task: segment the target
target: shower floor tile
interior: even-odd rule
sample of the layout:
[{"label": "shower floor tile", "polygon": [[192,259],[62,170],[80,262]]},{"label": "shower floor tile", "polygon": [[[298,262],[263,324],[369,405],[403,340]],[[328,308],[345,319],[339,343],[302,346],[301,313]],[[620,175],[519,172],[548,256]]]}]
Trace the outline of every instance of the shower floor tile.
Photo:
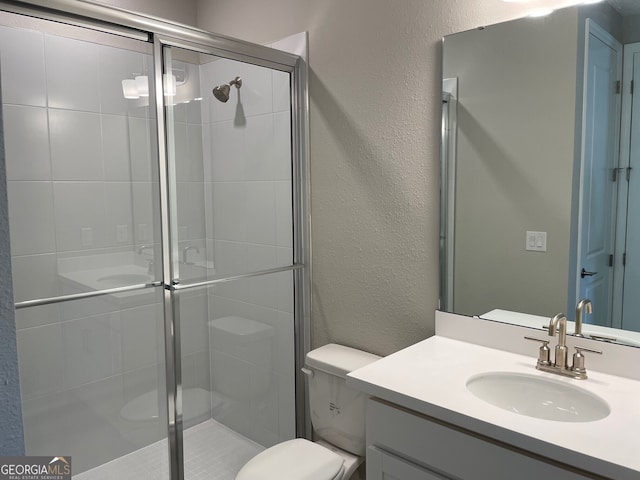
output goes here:
[{"label": "shower floor tile", "polygon": [[[214,420],[211,419],[185,430],[183,435],[185,458],[185,480],[234,480],[236,474],[247,461],[262,451],[263,447]],[[74,480],[163,480],[169,478],[167,451],[167,440],[162,440],[129,454],[77,475],[72,476]]]}]

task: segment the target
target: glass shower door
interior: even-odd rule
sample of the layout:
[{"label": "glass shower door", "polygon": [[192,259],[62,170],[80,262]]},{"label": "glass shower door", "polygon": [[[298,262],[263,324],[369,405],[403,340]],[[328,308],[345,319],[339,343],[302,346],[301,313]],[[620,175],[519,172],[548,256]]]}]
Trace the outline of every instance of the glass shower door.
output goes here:
[{"label": "glass shower door", "polygon": [[136,478],[194,478],[205,471],[217,480],[232,478],[247,460],[267,446],[307,432],[302,375],[295,367],[308,347],[309,298],[308,227],[306,220],[306,72],[299,56],[93,4],[78,5],[68,18],[63,6],[15,7],[8,3],[0,14],[0,66],[10,232],[22,409],[27,455],[71,456],[74,478],[82,480]]},{"label": "glass shower door", "polygon": [[[147,81],[153,65],[151,45],[147,42],[2,12],[0,19],[0,42],[2,90],[11,247],[23,420],[27,455],[71,455],[74,478],[168,478],[165,371],[162,298],[159,253],[160,231],[155,112],[148,100],[153,97],[153,84]],[[150,466],[123,456],[140,449],[154,452]],[[138,85],[135,95],[129,89]]]},{"label": "glass shower door", "polygon": [[293,231],[290,78],[287,73],[213,55],[165,46],[165,93],[171,203],[175,213],[171,215],[173,246],[174,297],[176,301],[181,367],[178,373],[182,396],[185,479],[195,479],[202,470],[213,472],[216,480],[232,479],[245,462],[268,446],[296,437],[295,390]]}]

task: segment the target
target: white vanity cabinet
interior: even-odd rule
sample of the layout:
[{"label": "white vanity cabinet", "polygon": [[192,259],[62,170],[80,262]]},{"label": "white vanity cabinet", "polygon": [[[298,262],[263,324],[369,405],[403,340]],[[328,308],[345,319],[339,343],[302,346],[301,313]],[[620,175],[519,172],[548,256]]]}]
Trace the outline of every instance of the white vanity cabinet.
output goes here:
[{"label": "white vanity cabinet", "polygon": [[[577,380],[535,370],[535,356],[511,352],[499,348],[502,343],[530,348],[523,339],[531,329],[503,324],[475,328],[476,319],[462,317],[456,331],[488,343],[489,347],[450,337],[435,335],[348,374],[346,384],[370,396],[367,411],[367,480],[574,480],[583,479],[640,480],[640,458],[636,436],[640,429],[640,378],[627,378],[591,368],[588,380]],[[573,387],[583,396],[594,397],[607,404],[608,414],[595,420],[582,414],[584,408],[573,400],[566,404],[550,400],[544,395],[523,395],[500,406],[480,398],[469,387],[469,381],[491,375],[543,379],[559,385],[557,393]],[[609,363],[592,364],[608,371],[640,364],[640,350],[580,338],[580,344],[588,341],[602,345],[585,345],[590,348],[600,348]],[[547,408],[575,411],[576,418],[551,420],[543,415]],[[498,385],[493,391],[495,398],[510,393]],[[536,384],[526,392],[537,392]],[[515,413],[522,406],[521,414]]]},{"label": "white vanity cabinet", "polygon": [[536,455],[512,448],[506,445],[434,420],[422,415],[376,399],[369,399],[367,407],[367,451],[366,468],[368,480],[536,480],[544,479],[567,480],[601,479],[606,478],[587,473],[584,474]]}]

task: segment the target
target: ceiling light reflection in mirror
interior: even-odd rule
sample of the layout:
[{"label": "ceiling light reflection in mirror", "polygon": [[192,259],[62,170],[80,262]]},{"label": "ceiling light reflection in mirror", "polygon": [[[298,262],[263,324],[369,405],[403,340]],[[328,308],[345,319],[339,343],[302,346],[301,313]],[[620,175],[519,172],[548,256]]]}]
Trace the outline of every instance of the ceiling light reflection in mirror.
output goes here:
[{"label": "ceiling light reflection in mirror", "polygon": [[602,2],[604,0],[524,0],[501,0],[505,3],[530,4],[533,8],[528,14],[528,16],[533,18],[546,16],[561,8],[565,8],[578,5],[588,5]]}]

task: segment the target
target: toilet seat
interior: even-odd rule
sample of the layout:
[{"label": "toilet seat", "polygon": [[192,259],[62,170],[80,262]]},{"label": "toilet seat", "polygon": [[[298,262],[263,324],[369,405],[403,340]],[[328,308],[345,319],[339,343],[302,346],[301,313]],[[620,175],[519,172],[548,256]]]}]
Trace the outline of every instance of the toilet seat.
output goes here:
[{"label": "toilet seat", "polygon": [[343,458],[337,454],[315,443],[305,439],[294,439],[275,445],[262,452],[245,464],[236,477],[237,480],[339,480],[344,472]]}]

